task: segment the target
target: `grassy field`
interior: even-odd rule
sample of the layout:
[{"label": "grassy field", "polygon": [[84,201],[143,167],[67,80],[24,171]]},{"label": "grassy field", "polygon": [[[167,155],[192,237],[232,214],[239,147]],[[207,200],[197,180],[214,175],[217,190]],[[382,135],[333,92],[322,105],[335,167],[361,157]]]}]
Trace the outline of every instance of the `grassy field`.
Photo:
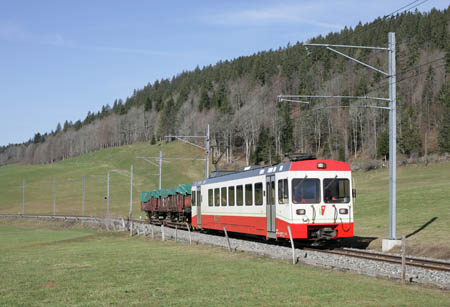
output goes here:
[{"label": "grassy field", "polygon": [[[159,168],[142,159],[135,157],[146,156],[158,157],[161,150],[164,157],[204,158],[204,152],[192,146],[178,142],[173,142],[168,144],[154,145],[147,143],[141,143],[128,146],[107,149],[48,165],[12,165],[0,168],[0,213],[17,213],[22,211],[22,183],[26,179],[25,213],[53,214],[53,180],[56,180],[56,213],[62,215],[68,214],[81,215],[82,199],[82,179],[85,175],[85,215],[106,215],[107,172],[110,171],[110,211],[113,216],[127,216],[129,211],[130,187],[130,165],[133,164],[134,171],[133,200],[133,217],[141,215],[139,200],[140,191],[150,191],[158,187],[158,175]],[[204,161],[191,161],[179,160],[163,162],[162,177],[162,188],[170,188],[181,183],[189,183],[204,177]],[[158,161],[152,160],[158,165]]]},{"label": "grassy field", "polygon": [[[407,235],[407,243],[410,248],[409,252],[421,255],[427,255],[450,259],[450,163],[445,162],[437,164],[431,164],[426,167],[422,165],[397,168],[397,236]],[[381,246],[380,239],[388,237],[389,197],[388,193],[389,173],[388,169],[365,172],[355,172],[354,176],[358,193],[355,206],[355,234],[359,236],[372,237],[377,237],[374,246]]]},{"label": "grassy field", "polygon": [[259,306],[312,304],[317,305],[344,305],[348,306],[373,305],[442,306],[450,304],[450,292],[411,285],[403,285],[396,281],[368,277],[337,271],[320,269],[301,265],[293,266],[285,262],[237,253],[232,254],[223,249],[171,242],[152,241],[141,237],[130,238],[124,233],[107,233],[78,226],[65,227],[61,224],[26,220],[0,220],[0,269],[2,280],[0,287],[0,306],[61,306],[72,305],[81,306],[180,305],[184,306],[199,305],[205,306],[220,305]]},{"label": "grassy field", "polygon": [[[134,164],[133,216],[137,217],[143,214],[139,209],[139,192],[150,191],[158,186],[158,176],[152,175],[158,173],[158,167],[135,157],[142,156],[159,156],[159,151],[163,151],[163,157],[175,157],[204,158],[202,150],[177,141],[167,144],[153,145],[142,143],[121,147],[107,149],[48,165],[12,165],[0,168],[0,213],[19,213],[22,208],[22,182],[26,179],[26,213],[53,214],[53,180],[56,180],[56,192],[57,214],[66,214],[81,215],[82,176],[86,177],[85,215],[106,215],[106,173],[110,171],[110,211],[113,216],[127,216],[129,209],[129,175],[130,165]],[[410,253],[433,256],[450,259],[450,180],[450,162],[444,162],[439,164],[399,167],[397,182],[397,235],[409,235],[407,241]],[[378,238],[371,243],[371,247],[378,248],[382,238],[388,237],[388,169],[355,172],[354,176],[358,195],[354,210],[356,224],[355,229],[355,236]],[[204,161],[171,161],[163,163],[163,188],[169,188],[182,183],[190,183],[203,177]]]}]

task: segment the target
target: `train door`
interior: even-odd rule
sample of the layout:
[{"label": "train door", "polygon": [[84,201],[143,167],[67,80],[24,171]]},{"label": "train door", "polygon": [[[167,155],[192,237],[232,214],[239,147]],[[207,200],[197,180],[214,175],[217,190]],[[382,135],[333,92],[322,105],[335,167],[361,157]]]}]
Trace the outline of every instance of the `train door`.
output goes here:
[{"label": "train door", "polygon": [[275,198],[275,176],[273,175],[268,175],[270,176],[266,176],[266,210],[267,232],[267,236],[270,238],[276,238],[276,226],[275,221],[276,217]]},{"label": "train door", "polygon": [[197,227],[200,228],[201,228],[201,212],[202,202],[201,191],[201,187],[199,186],[197,186],[196,191],[196,201],[197,207],[196,205],[197,211]]}]

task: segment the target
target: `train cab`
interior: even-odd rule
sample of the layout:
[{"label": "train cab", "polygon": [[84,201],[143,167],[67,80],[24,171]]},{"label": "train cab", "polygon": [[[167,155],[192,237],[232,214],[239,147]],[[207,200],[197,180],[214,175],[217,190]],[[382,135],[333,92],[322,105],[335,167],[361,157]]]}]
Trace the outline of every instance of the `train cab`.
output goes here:
[{"label": "train cab", "polygon": [[353,208],[351,171],[348,163],[339,161],[310,159],[308,160],[286,162],[275,166],[248,168],[243,171],[208,179],[194,183],[192,189],[193,193],[192,218],[192,224],[194,228],[224,230],[224,226],[229,232],[236,232],[257,235],[275,239],[282,238],[290,238],[289,231],[294,239],[306,239],[310,240],[329,239],[334,239],[353,236]]}]

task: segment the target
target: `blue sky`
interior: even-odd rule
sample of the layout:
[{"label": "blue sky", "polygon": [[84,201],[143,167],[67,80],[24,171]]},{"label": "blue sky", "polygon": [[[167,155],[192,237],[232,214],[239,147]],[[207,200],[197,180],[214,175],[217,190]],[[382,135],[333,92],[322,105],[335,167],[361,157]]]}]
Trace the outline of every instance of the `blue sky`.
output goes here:
[{"label": "blue sky", "polygon": [[[355,26],[359,21],[366,22],[395,11],[414,0],[380,1],[342,0],[262,1],[113,1],[45,1],[0,0],[0,145],[23,142],[33,137],[36,132],[45,133],[55,129],[58,122],[62,123],[66,120],[84,119],[88,111],[99,111],[102,105],[113,103],[114,99],[130,96],[133,91],[162,78],[170,78],[180,72],[215,63],[220,60],[230,59],[264,50],[273,49],[333,31],[338,31],[345,26]],[[423,12],[435,7],[441,10],[449,5],[448,0],[429,0],[418,7]]]}]

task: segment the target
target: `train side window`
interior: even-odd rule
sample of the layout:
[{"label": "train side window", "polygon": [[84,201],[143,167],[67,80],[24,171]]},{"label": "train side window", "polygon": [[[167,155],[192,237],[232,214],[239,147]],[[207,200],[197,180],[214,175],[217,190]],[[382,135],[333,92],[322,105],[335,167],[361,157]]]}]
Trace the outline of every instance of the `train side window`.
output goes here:
[{"label": "train side window", "polygon": [[220,204],[220,190],[219,188],[215,188],[214,191],[214,206],[219,206]]},{"label": "train side window", "polygon": [[201,206],[201,192],[199,189],[197,192],[197,206]]},{"label": "train side window", "polygon": [[226,187],[222,187],[221,190],[221,206],[226,206],[227,204],[227,189]]},{"label": "train side window", "polygon": [[245,187],[245,205],[248,206],[252,206],[253,202],[253,189],[252,184],[246,184]]},{"label": "train side window", "polygon": [[243,187],[242,185],[238,185],[237,187],[236,185],[236,196],[237,206],[243,206]]},{"label": "train side window", "polygon": [[255,189],[255,205],[257,206],[261,206],[263,203],[263,184],[261,183],[255,183],[254,187]]},{"label": "train side window", "polygon": [[191,202],[192,206],[196,206],[196,191],[192,191],[191,196]]},{"label": "train side window", "polygon": [[229,188],[228,186],[228,205],[230,206],[234,206],[235,204],[235,188],[234,186],[230,186]]},{"label": "train side window", "polygon": [[213,191],[214,190],[210,189],[208,191],[208,206],[211,206],[209,207],[213,206],[213,202],[214,198],[213,195]]},{"label": "train side window", "polygon": [[289,196],[288,189],[288,180],[286,179],[280,179],[282,180],[278,180],[278,203],[281,204],[287,204],[288,202],[288,194]]}]

